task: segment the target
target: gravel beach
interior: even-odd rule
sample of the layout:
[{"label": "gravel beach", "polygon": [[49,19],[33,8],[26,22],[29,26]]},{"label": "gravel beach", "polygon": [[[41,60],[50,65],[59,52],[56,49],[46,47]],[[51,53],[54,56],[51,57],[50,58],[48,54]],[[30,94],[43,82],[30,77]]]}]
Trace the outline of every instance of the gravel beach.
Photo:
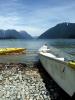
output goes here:
[{"label": "gravel beach", "polygon": [[69,100],[67,96],[65,94],[56,84],[45,71],[42,67],[40,63],[40,62],[33,64],[32,68],[27,65],[22,63],[7,63],[9,64],[4,63],[0,63],[0,100],[65,100],[66,97],[67,99],[68,100]]}]

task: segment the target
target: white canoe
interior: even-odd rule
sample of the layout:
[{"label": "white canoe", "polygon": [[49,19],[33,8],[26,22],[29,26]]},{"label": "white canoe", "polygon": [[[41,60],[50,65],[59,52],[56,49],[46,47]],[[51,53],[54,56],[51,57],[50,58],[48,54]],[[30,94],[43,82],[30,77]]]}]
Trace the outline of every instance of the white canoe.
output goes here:
[{"label": "white canoe", "polygon": [[75,62],[71,62],[70,60],[70,62],[68,61],[66,62],[63,57],[59,57],[61,58],[55,56],[55,55],[51,53],[47,53],[46,50],[44,53],[44,50],[39,50],[39,57],[42,64],[45,69],[49,74],[56,82],[68,95],[73,96],[75,93]]}]

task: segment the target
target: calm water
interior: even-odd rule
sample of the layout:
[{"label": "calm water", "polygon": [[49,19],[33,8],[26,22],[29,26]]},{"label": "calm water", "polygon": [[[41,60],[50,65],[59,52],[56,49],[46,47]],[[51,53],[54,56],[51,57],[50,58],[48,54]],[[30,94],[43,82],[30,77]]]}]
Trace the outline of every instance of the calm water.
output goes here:
[{"label": "calm water", "polygon": [[[22,47],[27,49],[29,54],[30,55],[25,55],[25,57],[23,54],[22,59],[24,57],[25,61],[33,61],[38,59],[37,53],[39,48],[44,44],[46,43],[49,45],[47,46],[51,46],[61,49],[63,51],[73,55],[74,57],[75,53],[75,39],[45,39],[47,40],[42,39],[36,40],[38,39],[30,40],[26,40],[22,39],[24,40],[20,39],[22,40],[16,39],[18,40],[12,39],[10,40],[0,40],[0,48],[11,47]],[[1,58],[0,60],[2,61],[4,58],[3,59]]]}]

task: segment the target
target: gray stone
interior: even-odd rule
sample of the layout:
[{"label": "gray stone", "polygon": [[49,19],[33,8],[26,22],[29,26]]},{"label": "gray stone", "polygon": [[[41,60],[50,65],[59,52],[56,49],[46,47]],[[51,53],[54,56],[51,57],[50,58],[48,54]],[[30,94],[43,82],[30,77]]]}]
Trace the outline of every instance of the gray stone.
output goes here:
[{"label": "gray stone", "polygon": [[11,70],[8,70],[8,67],[7,70],[2,71],[0,75],[0,78],[3,84],[0,85],[0,100],[45,100],[47,97],[47,100],[50,100],[48,95],[46,95],[47,89],[46,91],[45,84],[44,85],[43,80],[38,72],[37,71],[39,70],[32,70],[29,68],[26,70],[25,71],[23,74],[22,71],[19,70],[16,74],[13,69],[13,73],[11,68]]},{"label": "gray stone", "polygon": [[2,81],[3,77],[1,73],[0,77],[0,81]]}]

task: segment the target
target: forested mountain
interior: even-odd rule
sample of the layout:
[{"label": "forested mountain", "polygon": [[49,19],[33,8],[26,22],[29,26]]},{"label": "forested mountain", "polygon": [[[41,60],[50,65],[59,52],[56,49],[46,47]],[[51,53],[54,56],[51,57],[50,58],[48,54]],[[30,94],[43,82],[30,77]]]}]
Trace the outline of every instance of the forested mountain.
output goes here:
[{"label": "forested mountain", "polygon": [[20,33],[22,38],[27,39],[32,39],[32,38],[28,33],[24,31],[20,31],[19,33]]},{"label": "forested mountain", "polygon": [[60,38],[75,38],[75,23],[65,23],[67,22],[58,24],[55,26],[51,28],[38,37],[38,38],[43,39],[47,38],[46,39]]},{"label": "forested mountain", "polygon": [[21,31],[19,32],[13,29],[14,30],[8,30],[10,29],[6,30],[2,30],[1,28],[0,33],[0,39],[32,39],[32,38],[27,32],[23,31]]}]

